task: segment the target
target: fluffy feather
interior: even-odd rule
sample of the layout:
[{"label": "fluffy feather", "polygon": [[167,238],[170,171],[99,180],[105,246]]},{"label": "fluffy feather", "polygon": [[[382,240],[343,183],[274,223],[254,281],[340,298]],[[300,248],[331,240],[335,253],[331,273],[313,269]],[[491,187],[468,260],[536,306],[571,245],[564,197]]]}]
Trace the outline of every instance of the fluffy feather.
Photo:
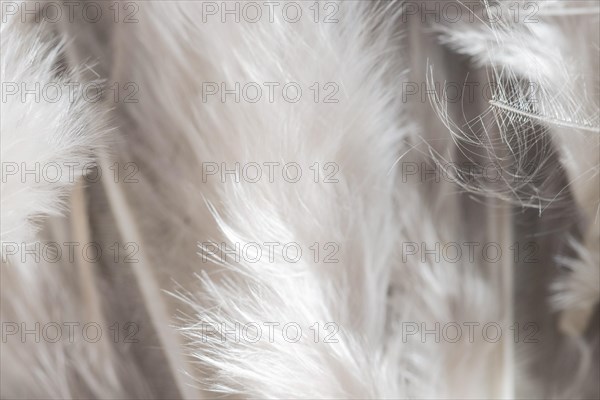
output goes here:
[{"label": "fluffy feather", "polygon": [[[1,315],[3,335],[2,346],[2,398],[122,398],[127,393],[148,393],[143,385],[137,386],[134,382],[142,382],[134,364],[118,359],[107,336],[93,346],[82,338],[80,329],[88,322],[100,323],[99,310],[91,312],[98,300],[84,302],[86,307],[79,307],[81,299],[90,300],[95,292],[88,286],[79,286],[77,264],[59,256],[59,263],[48,262],[38,249],[47,244],[37,233],[41,216],[62,214],[67,208],[66,201],[75,185],[94,164],[93,153],[101,147],[107,131],[105,113],[98,99],[92,102],[78,89],[68,93],[69,83],[84,84],[78,77],[81,70],[76,68],[61,69],[66,43],[54,37],[47,24],[22,23],[19,15],[3,15],[2,33],[2,83],[3,89],[1,133],[2,183],[1,189],[2,215]],[[53,224],[62,228],[52,236],[59,243],[85,241],[80,231],[72,238],[63,218]],[[125,371],[132,378],[126,391],[117,376]],[[86,209],[76,217],[79,224],[87,224]],[[77,337],[69,332],[69,324],[78,323]],[[50,86],[59,87],[62,92],[45,91]],[[16,95],[5,91],[13,88],[19,89]],[[18,333],[10,334],[9,325],[17,329]],[[50,338],[59,337],[58,341],[46,340],[46,333]],[[36,92],[23,95],[25,88]],[[91,276],[91,288],[96,284]],[[91,270],[90,264],[82,274]]]},{"label": "fluffy feather", "polygon": [[[177,126],[177,134],[192,152],[190,156],[197,168],[182,175],[201,190],[188,190],[194,209],[203,208],[203,196],[212,206],[222,231],[197,237],[198,242],[214,241],[232,246],[252,242],[298,243],[304,251],[301,261],[292,265],[277,257],[273,263],[264,258],[255,264],[241,262],[217,273],[214,263],[201,263],[199,256],[190,266],[209,273],[203,276],[203,290],[192,295],[189,282],[182,281],[181,296],[192,310],[183,331],[192,341],[190,350],[205,366],[198,376],[203,381],[208,375],[212,390],[252,397],[370,397],[398,395],[401,382],[388,378],[396,363],[382,363],[383,350],[379,345],[384,334],[386,290],[392,259],[392,243],[383,239],[394,230],[393,221],[385,216],[395,193],[394,175],[387,176],[405,132],[400,128],[392,89],[399,81],[391,75],[394,60],[382,61],[396,49],[393,19],[382,19],[383,11],[374,11],[365,3],[340,4],[340,24],[316,25],[310,20],[291,25],[278,17],[272,25],[265,21],[255,25],[187,22],[161,36],[172,57],[166,67],[181,71],[170,75],[187,77],[152,86],[163,94],[148,101],[171,102],[166,118]],[[305,91],[301,104],[289,104],[280,99],[271,105],[265,97],[255,104],[214,101],[189,109],[202,100],[202,82],[250,82],[299,82]],[[202,182],[201,162],[237,162],[297,162],[301,166],[304,180],[294,184],[276,178],[274,182],[242,183]],[[260,323],[270,320],[301,325],[304,336],[299,344],[287,343],[280,336],[273,344],[264,339],[255,346],[228,340],[220,346],[218,340],[202,341],[201,323]],[[341,90],[338,104],[315,104],[305,89],[314,83],[336,82]],[[333,322],[340,327],[340,344],[315,343],[307,336],[310,325]],[[151,5],[144,8],[146,19],[158,18],[166,12],[185,20],[184,15],[199,15],[199,6]],[[311,262],[309,247],[314,243],[341,245],[336,263]],[[316,162],[339,165],[338,183],[315,182],[308,168]],[[163,133],[135,106],[128,107],[136,120],[158,142]],[[176,57],[185,49],[203,67],[201,76]],[[209,39],[217,33],[230,43],[240,43],[234,53]],[[189,48],[184,38],[193,36],[199,47]],[[182,90],[187,98],[179,98],[175,90]],[[213,218],[206,208],[206,218],[202,223]]]},{"label": "fluffy feather", "polygon": [[[2,351],[2,398],[211,398],[217,396],[271,398],[457,398],[575,397],[597,392],[591,384],[597,349],[597,333],[587,325],[598,296],[598,184],[597,48],[578,39],[597,31],[596,9],[587,3],[539,2],[540,23],[531,25],[505,18],[489,25],[480,20],[424,29],[422,14],[401,14],[417,3],[389,2],[288,2],[301,7],[304,18],[295,24],[282,18],[281,3],[270,22],[267,14],[257,23],[221,21],[221,15],[206,16],[207,2],[136,2],[134,23],[62,23],[51,26],[74,40],[54,42],[48,24],[2,24],[3,83],[18,80],[49,82],[82,79],[81,63],[92,58],[102,79],[123,87],[133,83],[135,102],[103,100],[103,104],[20,102],[17,96],[2,104],[2,161],[87,164],[97,152],[104,108],[110,108],[118,137],[100,158],[104,172],[113,161],[135,166],[134,182],[115,182],[105,173],[101,184],[73,188],[73,182],[25,183],[11,175],[2,184],[2,241],[35,241],[37,215],[59,213],[69,192],[73,211],[66,218],[46,221],[40,239],[136,243],[138,263],[131,265],[111,260],[92,265],[81,258],[59,265],[2,263],[2,322],[139,321],[145,339],[131,347],[112,343],[21,343],[16,335]],[[509,246],[521,229],[510,212],[513,205],[535,207],[551,218],[561,211],[557,205],[577,204],[567,218],[576,223],[571,255],[559,261],[570,270],[556,280],[554,306],[564,311],[563,328],[574,336],[563,338],[551,324],[542,326],[544,346],[513,344],[513,328],[521,305],[514,286],[533,284],[529,275],[515,268]],[[463,79],[468,66],[488,68],[488,76],[478,70],[477,82],[498,82],[491,104],[453,105],[435,98],[429,105],[407,97],[406,83],[433,82],[435,74],[449,80]],[[463,171],[442,182],[405,175],[405,163],[434,165],[431,161],[497,163],[508,169],[503,181],[489,185]],[[456,264],[420,254],[407,257],[405,245],[411,242],[427,249],[456,242],[499,242],[506,256],[498,263],[463,257]],[[573,369],[561,381],[539,381],[527,367],[538,349],[549,349],[547,359]],[[463,326],[463,335],[457,342],[407,334],[407,324],[431,330],[437,323]],[[503,332],[498,342],[466,335],[465,323],[499,322]],[[257,83],[263,97],[254,103],[221,93],[237,84]],[[266,175],[266,163],[298,163],[303,176],[295,184],[283,178],[281,167]],[[298,262],[283,257],[281,244],[271,259],[270,243],[297,244],[303,251]],[[298,82],[304,93],[297,104],[280,97],[285,82]],[[568,177],[568,186],[554,191],[552,184],[563,170],[556,168],[557,154]],[[332,10],[337,23],[313,22],[314,10]],[[261,180],[248,181],[248,163],[262,167]],[[239,260],[214,248],[242,248],[250,244]],[[267,82],[277,82],[274,101],[269,101]],[[107,16],[126,3],[102,5]],[[216,84],[219,94],[208,96],[206,84]],[[534,303],[550,289],[546,289],[525,299]],[[323,103],[333,87],[335,103]],[[503,1],[504,17],[515,15]],[[217,174],[207,175],[207,167],[217,167]]]},{"label": "fluffy feather", "polygon": [[[596,38],[598,34],[598,7],[585,2],[559,2],[536,2],[530,3],[537,11],[535,21],[526,21],[522,12],[516,16],[512,12],[516,3],[507,1],[490,2],[502,10],[502,17],[490,23],[459,24],[460,29],[449,25],[437,27],[442,42],[456,50],[471,57],[478,65],[490,68],[490,75],[498,84],[489,103],[495,119],[483,129],[500,129],[511,156],[516,164],[524,163],[528,153],[537,152],[532,176],[553,176],[546,172],[553,150],[557,153],[567,174],[568,185],[549,198],[540,196],[545,191],[542,185],[526,192],[531,198],[522,200],[523,186],[511,186],[509,196],[525,205],[535,205],[536,200],[541,213],[569,195],[573,195],[579,209],[572,214],[582,220],[578,224],[583,237],[580,241],[571,240],[569,246],[575,251],[575,257],[561,257],[560,263],[571,271],[561,275],[552,287],[554,292],[551,301],[561,315],[560,328],[565,333],[578,336],[584,335],[600,298],[599,229],[598,217],[600,185],[598,179],[600,145],[598,111],[600,82],[597,75],[599,60],[598,42],[580,41],[578,37]],[[542,390],[546,396],[573,396],[587,371],[583,366],[575,375],[573,386],[555,389],[554,393]],[[580,366],[589,365],[589,353],[593,351],[593,343],[579,337],[574,351],[579,355]],[[531,133],[541,129],[543,136],[548,132],[552,139],[554,149],[542,156],[539,139],[531,139]],[[471,137],[455,124],[449,123],[451,128],[460,140]],[[490,146],[489,142],[480,142],[487,150]],[[443,106],[437,109],[443,114]]]},{"label": "fluffy feather", "polygon": [[[85,98],[81,89],[83,83],[77,80],[75,70],[59,71],[62,49],[66,43],[52,38],[46,24],[38,25],[20,22],[20,15],[2,15],[8,21],[1,26],[3,55],[1,79],[3,90],[1,133],[2,183],[1,207],[2,211],[2,242],[25,243],[33,240],[36,229],[35,220],[41,215],[59,214],[63,209],[61,201],[75,183],[92,165],[93,153],[101,144],[100,138],[107,132],[103,109]],[[70,83],[80,84],[80,88],[69,93]],[[60,91],[57,97],[55,90],[57,86]],[[26,95],[25,90],[34,91]]]}]

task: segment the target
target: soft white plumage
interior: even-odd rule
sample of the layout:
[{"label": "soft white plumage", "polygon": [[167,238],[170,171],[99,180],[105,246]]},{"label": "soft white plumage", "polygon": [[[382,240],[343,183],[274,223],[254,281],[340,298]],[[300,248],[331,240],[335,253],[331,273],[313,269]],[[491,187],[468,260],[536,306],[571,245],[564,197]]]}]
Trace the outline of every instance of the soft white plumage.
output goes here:
[{"label": "soft white plumage", "polygon": [[[109,336],[111,324],[133,323],[139,330],[138,342],[127,343],[105,337],[99,342],[31,342],[13,334],[2,345],[2,396],[6,398],[303,398],[594,398],[598,340],[597,315],[600,278],[598,219],[598,43],[581,40],[598,34],[597,9],[584,2],[536,2],[538,23],[527,24],[526,2],[481,1],[475,19],[462,2],[440,2],[434,16],[427,6],[408,1],[374,2],[283,2],[256,22],[220,15],[221,7],[247,7],[247,3],[163,1],[102,3],[103,20],[95,24],[80,16],[56,24],[20,22],[17,15],[2,23],[2,243],[97,242],[106,254],[97,264],[81,255],[55,264],[3,257],[1,290],[3,337],[13,323],[98,322]],[[55,103],[5,94],[6,82],[66,83],[93,77],[106,90],[100,102],[62,98]],[[464,82],[469,78],[483,85],[493,83],[492,98],[456,103],[427,91],[442,81]],[[5,173],[5,165],[76,165],[74,170],[59,168],[62,180],[38,182]],[[462,170],[439,181],[437,173],[461,161],[502,167],[502,180],[489,182],[489,176]],[[498,263],[477,252],[472,258],[464,244],[495,244],[505,253]],[[82,182],[85,167],[97,161],[103,173],[101,182]],[[458,246],[464,251],[457,263],[430,249]],[[449,4],[463,10],[463,19],[450,23],[444,12]],[[489,323],[500,328],[500,337],[491,341],[481,329]],[[534,263],[514,248],[534,243]],[[134,176],[113,175],[113,167],[134,166]],[[124,259],[112,251],[131,244],[136,251]],[[482,12],[501,9],[503,17],[490,23]],[[281,9],[301,10],[302,18],[293,23]],[[134,88],[132,102],[112,91]],[[463,330],[457,341],[445,337],[456,325]],[[297,102],[289,99],[299,86],[303,92]],[[538,331],[527,337],[527,322]],[[263,95],[254,101],[257,86]]]},{"label": "soft white plumage", "polygon": [[68,67],[67,71],[60,71],[61,51],[65,44],[48,32],[48,25],[22,24],[18,15],[2,15],[7,21],[2,23],[2,137],[2,241],[20,244],[30,242],[36,229],[34,219],[43,214],[57,214],[62,210],[61,201],[75,183],[85,172],[93,167],[93,153],[101,144],[101,137],[106,135],[105,112],[97,105],[99,101],[93,90],[88,95],[83,88],[85,82],[79,81],[73,67]]}]

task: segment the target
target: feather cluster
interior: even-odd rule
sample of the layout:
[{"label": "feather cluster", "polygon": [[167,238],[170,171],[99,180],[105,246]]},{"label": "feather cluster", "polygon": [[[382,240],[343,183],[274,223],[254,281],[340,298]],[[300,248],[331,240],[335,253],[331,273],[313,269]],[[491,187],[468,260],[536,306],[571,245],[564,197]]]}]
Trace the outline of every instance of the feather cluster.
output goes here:
[{"label": "feather cluster", "polygon": [[[102,2],[87,1],[2,3],[2,141],[1,398],[408,398],[595,398],[599,397],[600,203],[600,43],[600,6],[584,1],[289,1],[260,3],[196,1]],[[459,100],[449,94],[457,84]]]}]

